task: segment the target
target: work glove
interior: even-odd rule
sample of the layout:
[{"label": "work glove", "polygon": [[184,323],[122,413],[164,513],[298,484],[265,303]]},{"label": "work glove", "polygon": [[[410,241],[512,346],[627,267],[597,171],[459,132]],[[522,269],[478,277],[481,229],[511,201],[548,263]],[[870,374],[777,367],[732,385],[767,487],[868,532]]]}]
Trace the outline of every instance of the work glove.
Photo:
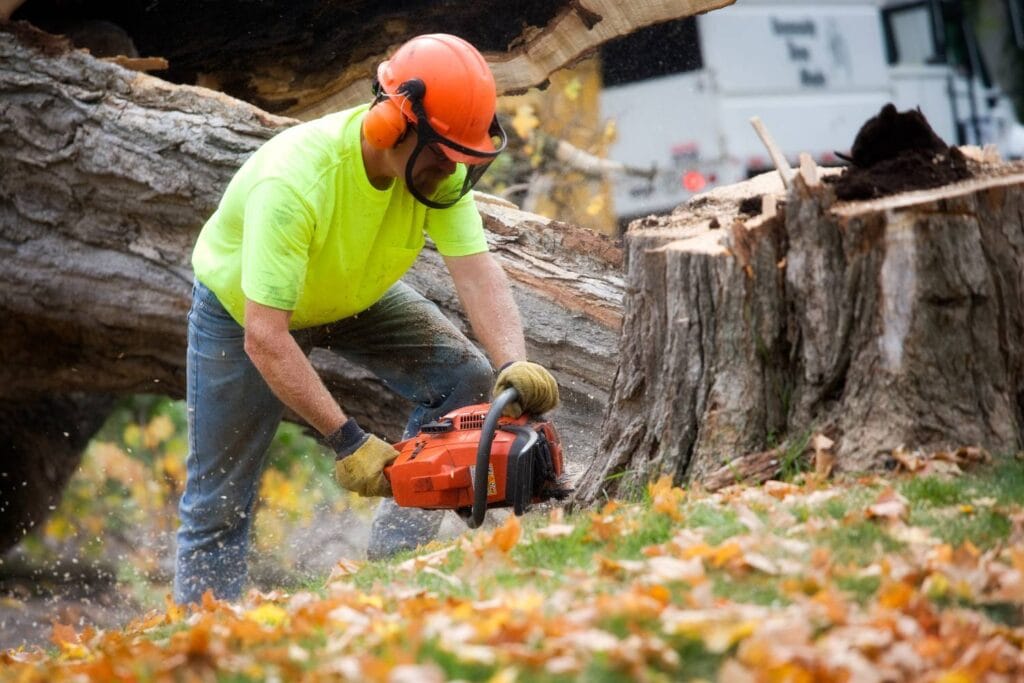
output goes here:
[{"label": "work glove", "polygon": [[400,455],[391,445],[377,437],[362,430],[353,418],[349,418],[343,426],[327,438],[327,443],[337,452],[336,467],[336,478],[341,486],[364,497],[389,497],[393,495],[390,483],[382,471]]},{"label": "work glove", "polygon": [[556,380],[545,368],[538,364],[527,361],[517,361],[504,365],[498,376],[493,391],[494,398],[509,387],[513,387],[518,391],[519,399],[508,404],[503,411],[503,415],[514,418],[520,417],[524,412],[531,415],[539,415],[554,409],[559,404],[559,392]]}]

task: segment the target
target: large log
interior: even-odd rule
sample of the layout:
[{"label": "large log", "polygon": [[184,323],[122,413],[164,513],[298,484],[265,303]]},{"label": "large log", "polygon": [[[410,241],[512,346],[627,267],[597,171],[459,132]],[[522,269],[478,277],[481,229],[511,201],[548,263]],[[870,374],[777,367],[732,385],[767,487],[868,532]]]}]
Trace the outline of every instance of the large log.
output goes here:
[{"label": "large log", "polygon": [[[25,24],[0,25],[0,358],[0,400],[16,401],[71,392],[143,392],[182,396],[184,385],[185,318],[189,302],[191,245],[234,171],[267,138],[295,123],[207,89],[175,85],[101,61]],[[572,454],[592,455],[611,378],[621,315],[621,251],[614,243],[591,232],[525,213],[500,200],[481,197],[479,204],[493,249],[509,275],[523,312],[531,356],[552,368],[563,388],[564,403],[557,416]],[[396,438],[410,408],[364,371],[320,350],[313,352],[314,365],[346,407],[382,434]],[[441,258],[429,248],[407,279],[464,324]]]},{"label": "large log", "polygon": [[[4,312],[3,356],[16,361],[3,368],[2,395],[74,390],[182,392],[183,323],[191,277],[187,259],[196,234],[233,172],[259,144],[295,121],[268,115],[253,107],[203,89],[178,86],[101,63],[78,51],[64,51],[45,60],[11,33],[0,31],[2,138],[0,142],[0,219],[3,230],[0,307]],[[566,366],[567,406],[598,403],[607,386],[620,306],[619,252],[615,245],[582,229],[561,225],[492,200],[480,202],[493,246],[512,277],[524,309],[531,349],[553,365]],[[436,253],[428,253],[409,279],[454,314],[458,308]],[[393,411],[378,392],[351,392],[364,396],[365,406],[353,407],[381,425],[395,426],[404,408]],[[317,356],[322,372],[341,390],[364,378],[334,361]],[[26,34],[50,51],[63,51],[63,44],[25,28]],[[577,383],[580,395],[596,394],[594,400],[572,400]]]},{"label": "large log", "polygon": [[606,42],[653,24],[696,14],[730,4],[731,0],[522,0],[512,3],[495,0],[368,2],[361,0],[173,0],[149,0],[143,4],[110,0],[30,0],[13,17],[27,20],[52,33],[68,32],[80,37],[80,45],[90,45],[90,29],[99,34],[96,43],[105,42],[107,33],[118,28],[134,42],[140,55],[166,57],[171,68],[162,74],[170,81],[193,84],[199,81],[270,111],[305,119],[363,101],[370,91],[370,82],[377,64],[400,44],[416,33],[445,32],[458,34],[476,45],[491,63],[501,93],[513,93],[544,84],[551,72],[570,65]]},{"label": "large log", "polygon": [[[818,170],[807,164],[786,195],[775,173],[704,195],[669,217],[636,222],[626,235],[627,285],[622,351],[596,463],[579,483],[578,498],[582,503],[635,491],[663,472],[678,482],[723,481],[723,473],[763,479],[778,474],[785,453],[798,457],[811,434],[820,432],[835,441],[836,468],[851,471],[879,468],[894,449],[954,450],[965,444],[1010,454],[1020,448],[1024,423],[1024,165],[987,165],[980,177],[943,187],[867,201],[837,202],[832,188],[818,179]],[[762,202],[768,211],[753,218],[738,210]]]}]

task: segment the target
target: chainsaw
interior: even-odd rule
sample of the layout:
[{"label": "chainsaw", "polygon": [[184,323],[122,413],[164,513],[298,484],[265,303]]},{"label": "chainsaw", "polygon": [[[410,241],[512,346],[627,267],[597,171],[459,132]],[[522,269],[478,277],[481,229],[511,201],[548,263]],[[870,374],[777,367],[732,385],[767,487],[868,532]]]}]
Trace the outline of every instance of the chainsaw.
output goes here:
[{"label": "chainsaw", "polygon": [[422,425],[418,434],[394,445],[400,456],[384,471],[391,484],[395,502],[402,507],[455,510],[472,529],[481,526],[488,508],[511,507],[516,515],[522,515],[534,503],[566,497],[572,490],[562,485],[564,466],[560,441],[552,423],[525,415],[513,419],[500,415],[506,406],[518,399],[517,389],[509,388],[500,393],[491,404],[476,404],[452,411],[435,421]]}]

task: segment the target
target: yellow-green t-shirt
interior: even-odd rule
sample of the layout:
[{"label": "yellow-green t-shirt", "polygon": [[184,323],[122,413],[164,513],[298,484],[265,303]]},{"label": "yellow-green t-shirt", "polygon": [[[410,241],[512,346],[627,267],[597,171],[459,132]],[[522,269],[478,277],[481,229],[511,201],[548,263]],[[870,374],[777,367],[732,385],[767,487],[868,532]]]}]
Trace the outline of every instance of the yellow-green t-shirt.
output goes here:
[{"label": "yellow-green t-shirt", "polygon": [[[360,131],[366,105],[292,127],[268,141],[248,159],[231,180],[218,207],[202,229],[191,259],[195,276],[215,294],[234,319],[244,326],[245,299],[292,312],[291,327],[297,329],[335,321],[367,309],[409,269],[424,245],[424,232],[430,236],[443,256],[464,256],[488,250],[480,215],[469,193],[449,209],[433,210],[416,201],[400,179],[393,182],[388,190],[377,190],[368,182],[362,158]],[[444,182],[462,184],[459,172]]]}]

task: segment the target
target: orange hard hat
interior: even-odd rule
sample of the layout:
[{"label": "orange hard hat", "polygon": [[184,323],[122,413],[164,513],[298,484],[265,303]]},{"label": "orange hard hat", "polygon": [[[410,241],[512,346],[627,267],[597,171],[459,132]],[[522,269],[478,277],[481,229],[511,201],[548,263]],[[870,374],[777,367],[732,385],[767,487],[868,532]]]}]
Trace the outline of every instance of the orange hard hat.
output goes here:
[{"label": "orange hard hat", "polygon": [[422,81],[422,104],[430,125],[441,137],[480,154],[473,156],[441,144],[443,151],[452,161],[472,164],[480,161],[481,156],[492,156],[497,152],[492,136],[491,128],[496,106],[496,88],[493,76],[484,58],[471,44],[456,36],[447,34],[426,34],[411,39],[400,47],[391,59],[380,64],[376,75],[382,93],[399,107],[404,118],[415,124],[419,121],[403,86],[416,80]]}]

